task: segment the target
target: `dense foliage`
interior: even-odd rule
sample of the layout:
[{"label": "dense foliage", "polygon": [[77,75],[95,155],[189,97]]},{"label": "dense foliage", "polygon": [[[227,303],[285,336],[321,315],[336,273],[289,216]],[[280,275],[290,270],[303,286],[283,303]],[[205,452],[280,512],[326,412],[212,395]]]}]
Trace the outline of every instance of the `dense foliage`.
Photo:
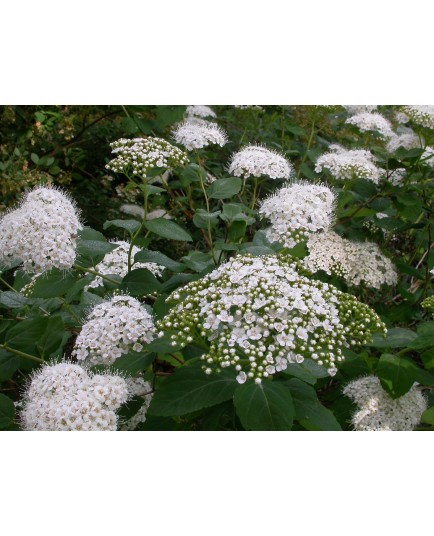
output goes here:
[{"label": "dense foliage", "polygon": [[100,106],[3,106],[0,113],[0,429],[93,430],[429,430],[434,428],[434,305],[433,278],[434,106],[214,106]]}]

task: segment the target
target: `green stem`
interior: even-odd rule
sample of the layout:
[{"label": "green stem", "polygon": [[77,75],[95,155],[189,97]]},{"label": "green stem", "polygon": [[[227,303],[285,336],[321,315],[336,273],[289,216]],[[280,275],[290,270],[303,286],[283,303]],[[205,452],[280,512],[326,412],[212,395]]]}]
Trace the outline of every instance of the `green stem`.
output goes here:
[{"label": "green stem", "polygon": [[297,178],[299,178],[301,173],[301,167],[304,163],[307,157],[308,152],[310,149],[311,143],[312,143],[315,131],[315,130],[316,108],[315,108],[312,115],[312,119],[310,135],[308,141],[304,155],[302,160],[297,174]]},{"label": "green stem", "polygon": [[86,273],[90,273],[97,276],[101,277],[101,278],[110,282],[116,285],[119,285],[119,282],[114,280],[107,276],[102,274],[99,272],[90,268],[86,268],[76,264],[74,264],[74,268],[78,270]]},{"label": "green stem", "polygon": [[143,181],[144,187],[143,191],[144,199],[144,217],[138,230],[132,236],[128,252],[128,274],[131,270],[132,266],[131,260],[132,252],[135,242],[142,231],[144,227],[147,220],[148,208],[148,201],[147,186],[145,181]]},{"label": "green stem", "polygon": [[208,217],[207,224],[208,238],[210,246],[213,261],[216,265],[216,259],[215,259],[213,242],[211,226],[210,215],[210,208],[209,201],[206,190],[203,180],[202,175],[202,169],[199,151],[196,150],[198,162],[198,173],[202,191],[204,196]]},{"label": "green stem", "polygon": [[250,208],[253,209],[254,209],[256,202],[257,191],[258,187],[259,179],[256,177],[254,177],[254,188],[253,193],[252,200]]},{"label": "green stem", "polygon": [[0,276],[0,281],[8,288],[12,291],[17,292],[19,292],[14,288],[6,281]]},{"label": "green stem", "polygon": [[40,363],[44,363],[46,362],[42,359],[37,357],[20,351],[15,349],[11,348],[4,344],[0,344],[0,348],[1,348],[11,353],[13,353],[21,357]]}]

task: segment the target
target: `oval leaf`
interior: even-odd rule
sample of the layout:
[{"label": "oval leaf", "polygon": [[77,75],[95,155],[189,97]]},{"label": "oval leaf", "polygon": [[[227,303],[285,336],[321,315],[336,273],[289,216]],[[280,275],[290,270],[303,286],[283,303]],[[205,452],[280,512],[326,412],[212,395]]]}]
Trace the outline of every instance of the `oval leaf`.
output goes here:
[{"label": "oval leaf", "polygon": [[407,393],[412,386],[416,378],[418,370],[415,364],[407,359],[390,354],[382,354],[379,361],[377,371],[383,389],[394,399],[398,398]]},{"label": "oval leaf", "polygon": [[234,402],[237,414],[243,426],[246,430],[255,430],[259,431],[270,430],[290,430],[292,426],[294,415],[294,408],[290,390],[284,385],[277,382],[265,381],[260,384],[250,381],[237,388],[234,395]]},{"label": "oval leaf", "polygon": [[241,191],[242,181],[239,177],[231,177],[229,178],[225,178],[214,181],[208,188],[208,196],[213,199],[224,199],[229,198],[233,196]]},{"label": "oval leaf", "polygon": [[162,218],[158,218],[145,222],[146,229],[157,235],[171,240],[182,241],[192,241],[191,236],[183,229],[175,223],[169,220]]},{"label": "oval leaf", "polygon": [[238,384],[235,379],[233,371],[224,370],[218,374],[206,375],[201,368],[201,362],[191,366],[184,366],[176,370],[160,387],[156,392],[154,396],[148,411],[151,415],[166,416],[178,416],[193,412],[201,409],[219,404],[231,398]]}]

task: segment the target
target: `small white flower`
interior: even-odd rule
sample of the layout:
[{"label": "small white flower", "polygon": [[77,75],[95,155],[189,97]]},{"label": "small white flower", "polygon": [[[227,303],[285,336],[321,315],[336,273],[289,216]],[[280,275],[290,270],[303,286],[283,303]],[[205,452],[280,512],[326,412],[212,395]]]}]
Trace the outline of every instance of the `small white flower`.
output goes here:
[{"label": "small white flower", "polygon": [[241,371],[237,376],[236,379],[238,383],[242,384],[246,382],[247,378],[247,376],[245,372]]}]

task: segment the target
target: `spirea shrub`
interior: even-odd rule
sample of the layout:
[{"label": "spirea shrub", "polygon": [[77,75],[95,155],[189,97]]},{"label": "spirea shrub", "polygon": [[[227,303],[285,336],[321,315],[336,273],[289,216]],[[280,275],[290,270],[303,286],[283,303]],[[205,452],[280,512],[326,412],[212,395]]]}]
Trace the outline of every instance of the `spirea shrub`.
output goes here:
[{"label": "spirea shrub", "polygon": [[46,431],[112,431],[117,429],[118,416],[116,412],[128,399],[130,395],[125,379],[115,374],[93,374],[76,364],[64,362],[52,365],[46,364],[34,374],[26,391],[23,398],[23,408],[20,414],[23,429],[29,431],[35,430]]},{"label": "spirea shrub", "polygon": [[350,382],[342,391],[357,404],[358,409],[352,417],[352,425],[356,431],[411,431],[419,424],[421,417],[427,406],[427,401],[415,384],[407,393],[397,399],[393,399],[383,390],[379,378],[373,375]]},{"label": "spirea shrub", "polygon": [[78,360],[90,365],[96,365],[100,364],[111,365],[118,358],[130,351],[140,352],[146,344],[151,342],[155,336],[155,326],[151,316],[137,299],[124,295],[119,295],[113,297],[108,301],[95,306],[89,314],[76,341],[72,355]]},{"label": "spirea shrub", "polygon": [[6,213],[0,220],[0,263],[10,267],[16,261],[22,261],[24,271],[31,273],[41,273],[56,268],[63,270],[68,270],[73,266],[76,255],[76,240],[78,231],[82,228],[78,210],[68,196],[59,189],[42,187],[38,187],[25,195],[21,204],[16,209]]},{"label": "spirea shrub", "polygon": [[247,178],[250,177],[258,177],[265,175],[272,179],[289,179],[293,173],[293,167],[283,156],[276,152],[260,146],[248,146],[233,155],[229,164],[228,172],[235,176]]},{"label": "spirea shrub", "polygon": [[[87,108],[75,107],[67,124],[56,107],[24,107],[16,115],[12,106],[0,111],[2,193],[0,210],[0,430],[434,430],[432,389],[434,384],[433,291],[434,135],[432,106],[347,105],[343,106],[173,106],[114,107],[89,114]],[[71,195],[50,185],[69,184]],[[68,124],[72,126],[67,138],[59,133]]]},{"label": "spirea shrub", "polygon": [[110,144],[113,153],[118,155],[106,165],[106,169],[117,172],[145,177],[150,170],[172,168],[183,166],[188,163],[188,158],[185,152],[163,139],[150,137],[148,138],[120,139]]},{"label": "spirea shrub", "polygon": [[385,326],[371,309],[354,298],[325,283],[311,280],[298,273],[296,264],[289,259],[272,256],[258,257],[245,256],[232,259],[200,280],[191,283],[171,294],[168,301],[177,304],[157,326],[161,329],[175,331],[172,337],[173,343],[187,344],[199,335],[209,346],[209,351],[202,356],[204,370],[207,375],[229,366],[235,370],[239,384],[251,379],[259,383],[265,378],[287,368],[289,363],[302,363],[307,357],[326,367],[330,375],[336,374],[337,364],[344,359],[342,351],[346,348],[369,342],[373,331],[385,332]]},{"label": "spirea shrub", "polygon": [[333,222],[335,207],[335,196],[332,190],[324,184],[310,184],[306,182],[295,182],[277,190],[274,194],[262,201],[259,208],[259,213],[271,221],[271,226],[266,233],[270,242],[280,242],[288,248],[293,248],[297,243],[309,238],[312,234],[329,229]]}]

